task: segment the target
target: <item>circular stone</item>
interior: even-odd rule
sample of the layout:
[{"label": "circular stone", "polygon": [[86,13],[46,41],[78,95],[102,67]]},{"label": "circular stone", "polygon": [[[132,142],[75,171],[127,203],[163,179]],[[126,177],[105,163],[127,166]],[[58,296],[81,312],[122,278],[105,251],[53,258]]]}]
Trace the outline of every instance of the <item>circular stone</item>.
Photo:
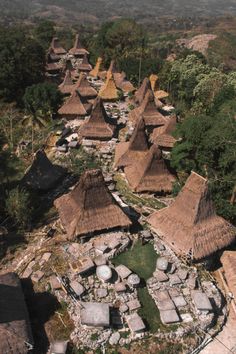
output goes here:
[{"label": "circular stone", "polygon": [[133,285],[131,286],[136,286],[140,284],[140,279],[138,275],[136,274],[131,274],[128,278],[128,284]]},{"label": "circular stone", "polygon": [[96,274],[98,278],[102,281],[106,282],[110,280],[112,276],[112,271],[110,267],[106,265],[101,265],[96,268]]},{"label": "circular stone", "polygon": [[157,259],[157,261],[156,265],[159,270],[166,271],[168,267],[168,260],[166,259],[167,258],[161,257]]}]

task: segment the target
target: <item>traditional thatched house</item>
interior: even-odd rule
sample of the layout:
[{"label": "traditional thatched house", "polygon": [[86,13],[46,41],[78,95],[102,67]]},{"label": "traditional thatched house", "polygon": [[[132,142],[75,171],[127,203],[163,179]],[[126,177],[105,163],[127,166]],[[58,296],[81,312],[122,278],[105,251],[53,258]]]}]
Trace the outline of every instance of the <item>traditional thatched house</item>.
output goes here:
[{"label": "traditional thatched house", "polygon": [[161,237],[179,254],[186,255],[194,260],[199,260],[207,257],[235,241],[236,230],[233,226],[221,217],[217,216],[213,205],[208,185],[208,181],[204,178],[196,173],[192,172],[185,185],[173,203],[168,207],[160,210],[151,215],[147,220],[155,231]]},{"label": "traditional thatched house", "polygon": [[107,78],[105,85],[101,88],[99,92],[99,96],[105,101],[114,101],[118,100],[119,96],[118,91],[115,84],[113,76],[111,74],[111,76]]},{"label": "traditional thatched house", "polygon": [[141,105],[141,104],[143,101],[148,90],[152,90],[150,80],[147,78],[145,78],[142,83],[140,87],[136,92],[134,97],[135,103]]},{"label": "traditional thatched house", "polygon": [[33,348],[33,342],[28,313],[20,281],[16,273],[8,273],[6,274],[0,275],[0,353],[5,354],[25,354],[29,352],[29,350]]},{"label": "traditional thatched house", "polygon": [[82,58],[85,56],[83,55],[87,55],[90,53],[84,48],[83,47],[80,41],[79,34],[77,34],[75,40],[74,47],[69,50],[69,54],[70,54],[78,58]]},{"label": "traditional thatched house", "polygon": [[143,119],[141,118],[137,123],[134,130],[129,142],[123,142],[119,143],[116,147],[115,153],[114,166],[117,168],[125,167],[130,165],[141,157],[143,156],[143,152],[148,151],[148,138],[146,134],[145,127],[145,125]]},{"label": "traditional thatched house", "polygon": [[224,251],[224,252],[220,259],[223,266],[224,273],[227,284],[231,292],[232,292],[236,303],[236,251]]},{"label": "traditional thatched house", "polygon": [[79,236],[88,236],[95,232],[117,228],[126,228],[130,226],[131,222],[121,209],[112,196],[106,186],[101,170],[88,170],[81,176],[80,180],[72,192],[59,198],[55,201],[55,205],[58,210],[62,224],[66,230],[68,239],[74,239]]},{"label": "traditional thatched house", "polygon": [[83,137],[90,139],[103,140],[108,140],[112,138],[114,134],[115,126],[111,124],[111,123],[108,116],[107,115],[101,99],[99,97],[95,100],[94,104],[90,118],[82,125],[79,131],[79,134]]},{"label": "traditional thatched house", "polygon": [[72,73],[68,70],[67,69],[64,80],[63,81],[58,87],[61,93],[66,94],[64,95],[69,95],[74,91],[75,87],[75,86],[72,80],[71,74]]},{"label": "traditional thatched house", "polygon": [[80,76],[78,81],[75,86],[75,88],[78,92],[80,96],[84,98],[89,100],[91,99],[95,99],[97,96],[98,95],[96,90],[91,86],[87,79],[86,74],[82,73],[80,73]]},{"label": "traditional thatched house", "polygon": [[78,64],[78,68],[80,72],[84,72],[89,73],[92,69],[92,67],[88,60],[87,54],[85,54],[81,63]]},{"label": "traditional thatched house", "polygon": [[171,193],[172,187],[176,179],[174,175],[172,174],[168,165],[168,162],[164,160],[160,151],[157,146],[153,145],[148,152],[144,152],[141,158],[133,161],[133,164],[125,168],[125,174],[129,184],[134,191],[139,192]]},{"label": "traditional thatched house", "polygon": [[53,52],[53,54],[58,56],[59,58],[66,54],[66,51],[61,45],[58,38],[54,37],[52,40],[51,44],[50,49],[49,49],[52,54]]},{"label": "traditional thatched house", "polygon": [[102,62],[102,58],[100,56],[97,60],[95,67],[90,71],[89,76],[96,78],[100,77],[99,76],[100,71]]},{"label": "traditional thatched house", "polygon": [[56,165],[53,165],[43,150],[38,150],[35,155],[33,162],[29,169],[26,172],[22,180],[22,184],[26,186],[31,189],[35,190],[46,191],[54,187],[57,183],[63,176],[65,174],[65,170],[61,167]]},{"label": "traditional thatched house", "polygon": [[67,59],[63,65],[63,73],[66,73],[67,70],[69,70],[71,75],[72,80],[76,80],[75,81],[78,79],[79,75],[78,71],[75,69],[72,63],[71,59]]},{"label": "traditional thatched house", "polygon": [[58,111],[59,115],[62,117],[69,119],[74,119],[78,118],[83,117],[88,114],[86,110],[86,109],[81,101],[81,99],[77,91],[74,91],[71,96],[66,100],[62,106]]},{"label": "traditional thatched house", "polygon": [[176,144],[177,139],[172,136],[172,134],[176,128],[177,123],[176,116],[174,115],[168,118],[167,117],[167,121],[165,125],[154,129],[151,138],[152,142],[159,146],[162,150],[169,151],[171,151],[174,146],[175,142]]}]

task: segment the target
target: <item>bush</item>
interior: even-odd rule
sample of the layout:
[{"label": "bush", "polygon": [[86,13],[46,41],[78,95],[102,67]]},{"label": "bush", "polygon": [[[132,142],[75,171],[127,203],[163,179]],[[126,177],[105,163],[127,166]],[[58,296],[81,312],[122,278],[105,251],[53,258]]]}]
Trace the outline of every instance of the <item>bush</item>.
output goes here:
[{"label": "bush", "polygon": [[14,189],[13,189],[9,192],[8,196],[6,199],[6,211],[7,213],[20,228],[25,229],[29,227],[31,222],[32,214],[32,209],[30,201],[30,194],[26,191],[18,187]]}]

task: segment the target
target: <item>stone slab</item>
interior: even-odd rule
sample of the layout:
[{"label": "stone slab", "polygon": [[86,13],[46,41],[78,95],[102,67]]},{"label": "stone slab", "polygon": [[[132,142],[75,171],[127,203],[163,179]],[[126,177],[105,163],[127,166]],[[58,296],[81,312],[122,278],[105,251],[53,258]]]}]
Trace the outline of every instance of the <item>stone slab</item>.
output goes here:
[{"label": "stone slab", "polygon": [[180,318],[178,314],[175,310],[169,310],[165,311],[160,311],[160,315],[161,321],[165,324],[170,324],[180,322]]}]

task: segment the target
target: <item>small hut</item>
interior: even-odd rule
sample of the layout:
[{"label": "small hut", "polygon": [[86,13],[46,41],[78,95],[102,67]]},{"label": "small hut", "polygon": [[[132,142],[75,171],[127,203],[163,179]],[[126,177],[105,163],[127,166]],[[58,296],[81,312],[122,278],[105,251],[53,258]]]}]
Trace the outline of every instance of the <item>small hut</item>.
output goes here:
[{"label": "small hut", "polygon": [[116,87],[113,76],[111,74],[111,76],[107,78],[105,85],[101,88],[99,92],[99,96],[105,101],[114,101],[118,100],[119,96],[119,92],[117,88]]},{"label": "small hut", "polygon": [[173,185],[176,179],[172,172],[171,172],[167,161],[163,159],[161,152],[156,145],[152,145],[148,152],[144,152],[141,158],[133,161],[133,164],[125,168],[125,174],[129,184],[134,192],[151,192],[158,193],[162,194],[171,193]]},{"label": "small hut", "polygon": [[182,190],[179,194],[176,199],[171,205],[152,214],[147,220],[156,233],[166,241],[173,249],[178,254],[189,257],[193,260],[201,260],[211,255],[217,251],[226,247],[235,240],[236,230],[231,224],[221,217],[217,216],[215,211],[210,193],[207,179],[206,179],[194,172],[192,172]]},{"label": "small hut", "polygon": [[144,122],[142,118],[140,118],[140,119],[137,123],[134,130],[129,142],[121,142],[116,146],[115,155],[114,166],[117,168],[125,167],[131,165],[135,159],[135,161],[142,157],[144,152],[148,151],[148,138],[145,130],[145,126]]},{"label": "small hut", "polygon": [[57,55],[59,58],[63,56],[67,53],[66,51],[61,45],[58,38],[56,37],[55,36],[52,40],[51,45],[49,51],[55,55]]},{"label": "small hut", "polygon": [[78,81],[75,86],[75,88],[78,92],[81,97],[89,100],[92,99],[96,98],[98,94],[97,93],[97,92],[90,84],[87,79],[86,74],[82,73],[80,73],[80,76]]},{"label": "small hut", "polygon": [[236,303],[236,251],[224,251],[223,254],[220,259],[223,266],[224,273],[227,284],[230,290],[233,294],[235,301],[235,305]]},{"label": "small hut", "polygon": [[66,171],[62,167],[52,164],[43,150],[38,150],[35,155],[33,162],[29,169],[26,172],[22,180],[22,184],[30,189],[35,190],[46,191],[54,187],[64,175]]},{"label": "small hut", "polygon": [[80,236],[88,236],[95,232],[118,228],[127,228],[131,225],[131,221],[124,213],[111,194],[106,186],[101,170],[87,170],[82,176],[72,192],[57,199],[54,203],[59,212],[61,222],[66,231],[68,239],[72,240]]},{"label": "small hut", "polygon": [[70,54],[78,58],[83,58],[85,54],[86,55],[89,55],[89,53],[82,45],[80,39],[79,34],[77,34],[75,40],[74,46],[69,50],[69,54]]},{"label": "small hut", "polygon": [[169,151],[171,151],[177,141],[178,140],[171,135],[175,131],[177,123],[176,116],[174,115],[170,117],[169,117],[165,125],[154,129],[151,138],[152,142],[159,146],[162,150]]},{"label": "small hut", "polygon": [[0,343],[0,353],[5,354],[24,354],[28,353],[30,349],[33,349],[33,340],[30,325],[29,317],[19,277],[14,272],[0,275]]},{"label": "small hut", "polygon": [[134,97],[135,103],[141,105],[143,101],[148,90],[152,90],[150,80],[147,78],[145,78],[142,83],[140,87],[136,92]]},{"label": "small hut", "polygon": [[100,77],[99,76],[100,68],[101,70],[102,59],[100,56],[97,60],[95,67],[89,72],[89,76],[96,78]]},{"label": "small hut", "polygon": [[81,101],[79,94],[75,91],[74,91],[71,96],[66,100],[62,106],[58,111],[59,115],[62,117],[69,119],[74,119],[78,118],[83,117],[88,114],[86,110],[86,109]]},{"label": "small hut", "polygon": [[61,93],[63,93],[65,95],[69,95],[74,91],[75,87],[75,86],[72,80],[71,73],[69,70],[67,70],[65,76],[65,77],[63,81],[58,87]]},{"label": "small hut", "polygon": [[89,73],[92,69],[92,67],[88,60],[87,54],[84,54],[82,62],[79,65],[78,63],[78,68],[80,72],[84,72]]},{"label": "small hut", "polygon": [[110,120],[106,113],[103,103],[100,97],[99,97],[95,100],[94,104],[90,118],[82,125],[79,131],[79,133],[82,137],[90,139],[103,140],[108,140],[112,138],[114,134],[115,126],[111,124]]}]

